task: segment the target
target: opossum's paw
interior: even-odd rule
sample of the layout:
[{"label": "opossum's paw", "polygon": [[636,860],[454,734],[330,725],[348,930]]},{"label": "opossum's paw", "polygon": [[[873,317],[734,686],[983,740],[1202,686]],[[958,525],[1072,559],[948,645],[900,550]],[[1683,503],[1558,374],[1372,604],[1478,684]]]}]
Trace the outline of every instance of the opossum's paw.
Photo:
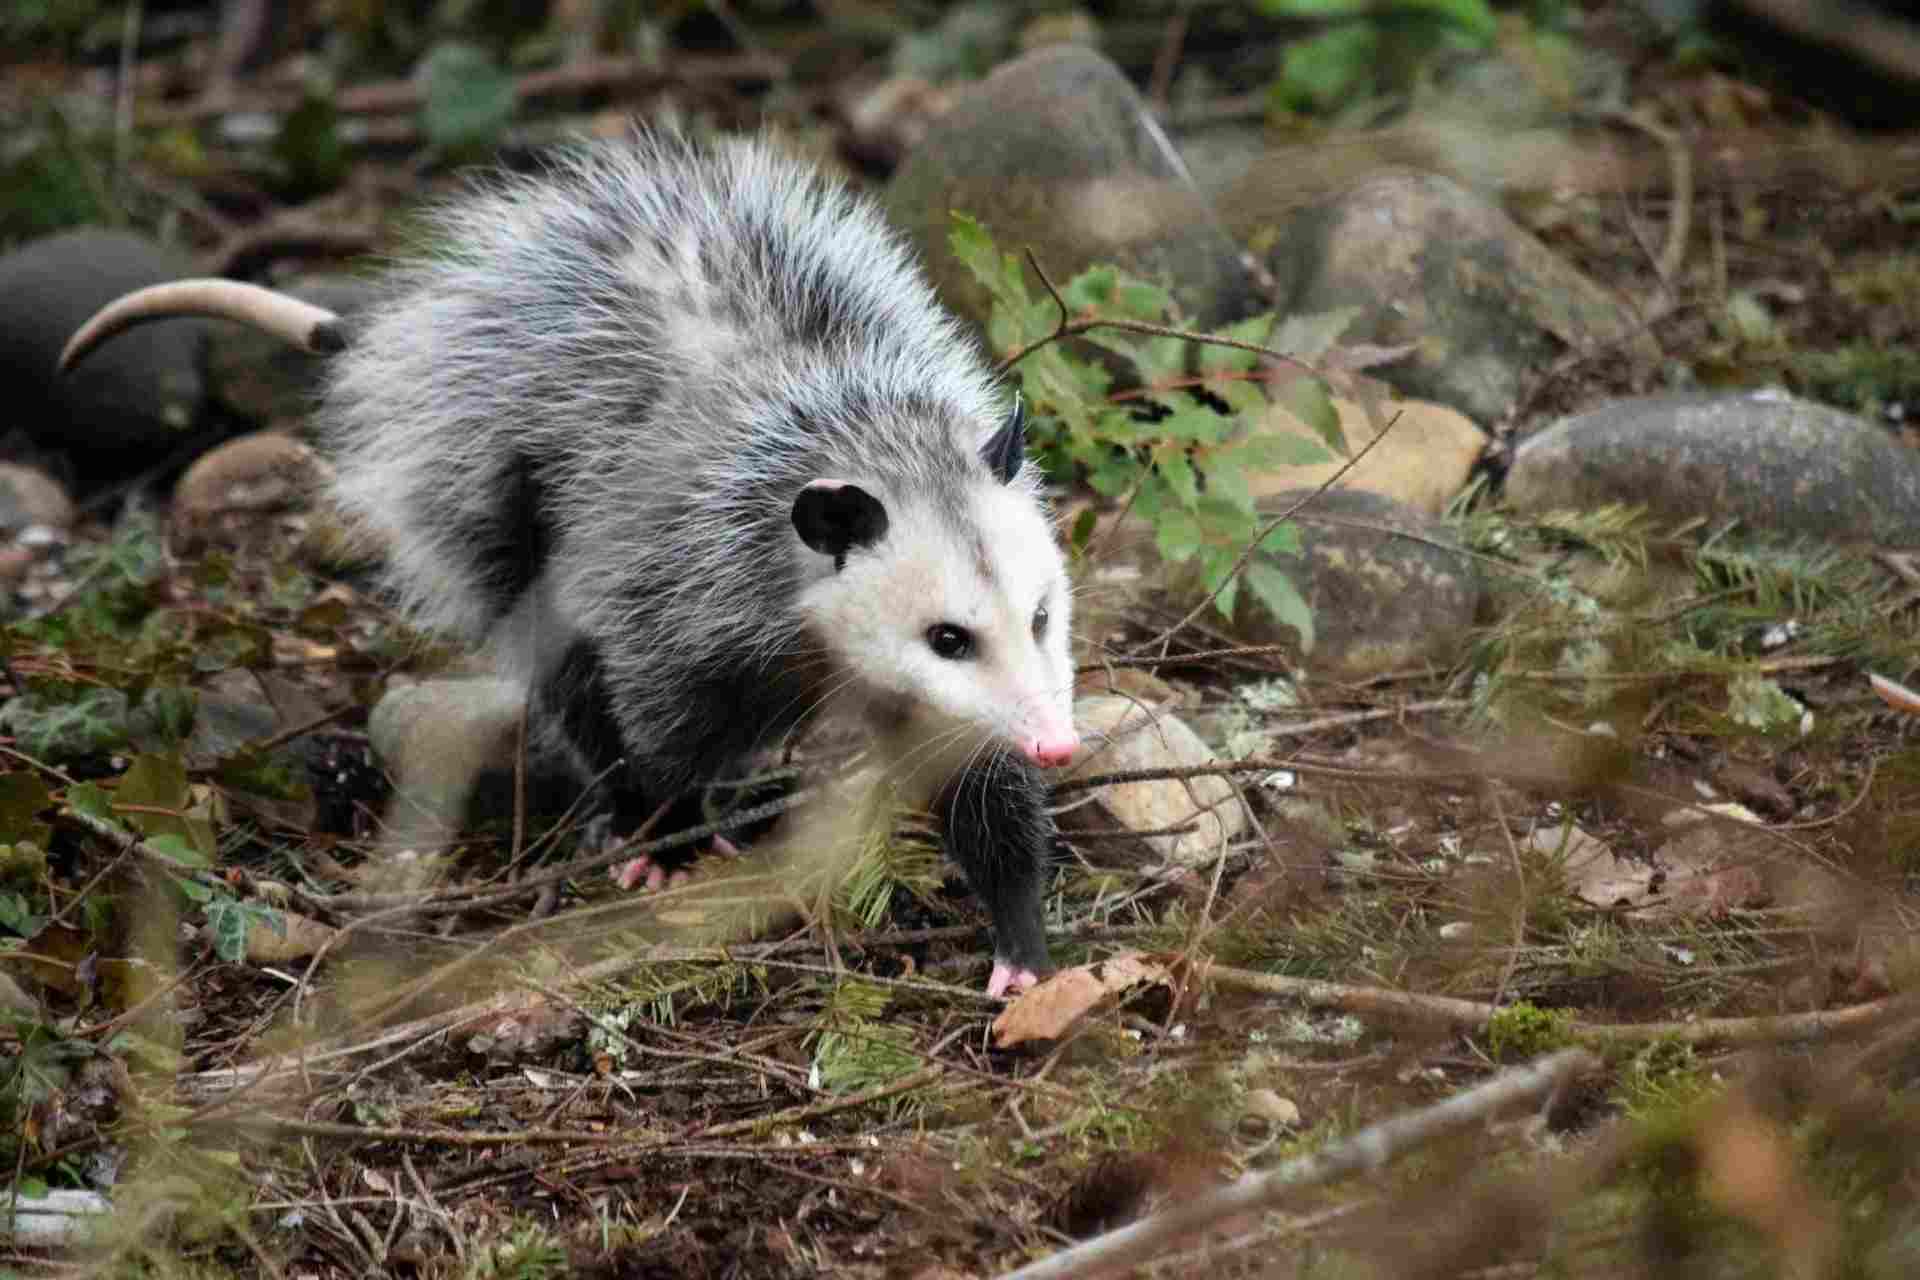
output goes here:
[{"label": "opossum's paw", "polygon": [[[653,862],[650,857],[643,855],[609,868],[610,877],[624,890],[631,890],[642,884],[647,891],[655,891],[668,887],[677,887],[689,882],[690,871],[684,867],[669,869]],[[715,835],[709,845],[710,852],[727,857],[739,857],[740,850],[722,835]]]},{"label": "opossum's paw", "polygon": [[640,856],[609,868],[609,875],[622,890],[631,890],[638,886],[650,891],[655,891],[668,887],[677,887],[689,881],[689,872],[684,868],[669,869],[653,862],[649,857]]},{"label": "opossum's paw", "polygon": [[988,997],[995,998],[1019,993],[1037,984],[1041,978],[1031,969],[1012,965],[1004,961],[996,960],[987,987]]}]

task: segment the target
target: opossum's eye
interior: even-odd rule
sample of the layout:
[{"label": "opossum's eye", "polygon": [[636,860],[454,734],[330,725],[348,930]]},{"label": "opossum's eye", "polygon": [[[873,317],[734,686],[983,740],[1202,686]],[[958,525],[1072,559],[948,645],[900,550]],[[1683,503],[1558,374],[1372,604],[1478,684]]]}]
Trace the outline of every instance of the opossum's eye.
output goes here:
[{"label": "opossum's eye", "polygon": [[1032,634],[1037,642],[1045,636],[1050,618],[1047,608],[1043,605],[1037,607],[1032,620]]},{"label": "opossum's eye", "polygon": [[961,660],[971,655],[974,643],[972,633],[966,629],[949,623],[940,623],[929,627],[926,633],[927,642],[938,657],[950,660]]}]

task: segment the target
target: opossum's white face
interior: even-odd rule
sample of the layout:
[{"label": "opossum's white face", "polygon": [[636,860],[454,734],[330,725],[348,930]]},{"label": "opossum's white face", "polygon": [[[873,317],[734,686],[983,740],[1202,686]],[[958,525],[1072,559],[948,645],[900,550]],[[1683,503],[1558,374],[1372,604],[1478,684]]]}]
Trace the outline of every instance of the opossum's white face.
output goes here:
[{"label": "opossum's white face", "polygon": [[1079,743],[1072,722],[1073,673],[1069,652],[1070,597],[1064,561],[1041,509],[1026,488],[983,478],[963,491],[957,510],[915,510],[899,497],[873,495],[886,514],[875,516],[884,532],[852,549],[839,569],[810,583],[799,601],[815,637],[827,644],[846,671],[869,691],[901,705],[922,735],[935,741],[948,729],[953,747],[970,751],[984,734],[1040,765],[1064,765]]}]

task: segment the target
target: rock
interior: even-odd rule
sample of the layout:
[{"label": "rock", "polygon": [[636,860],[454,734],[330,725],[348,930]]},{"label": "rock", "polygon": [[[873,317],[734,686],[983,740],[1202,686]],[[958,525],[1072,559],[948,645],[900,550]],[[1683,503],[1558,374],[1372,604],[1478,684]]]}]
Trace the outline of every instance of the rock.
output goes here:
[{"label": "rock", "polygon": [[[1300,524],[1303,558],[1275,557],[1313,611],[1316,643],[1307,660],[1316,671],[1356,679],[1431,661],[1452,662],[1475,620],[1483,590],[1476,564],[1466,554],[1446,549],[1456,543],[1448,526],[1384,497],[1363,491],[1332,489],[1318,496],[1294,518]],[[1235,620],[1235,633],[1251,644],[1286,643],[1298,638],[1292,628],[1281,626],[1243,592]],[[1278,514],[1313,491],[1301,489],[1279,493],[1260,502],[1263,513]]]},{"label": "rock", "polygon": [[485,772],[512,768],[524,698],[520,686],[495,678],[431,680],[389,689],[370,712],[367,726],[369,741],[394,778],[399,810],[410,809],[450,827],[460,825],[477,782]]},{"label": "rock", "polygon": [[200,363],[207,336],[207,323],[189,318],[167,320],[129,330],[92,353],[67,376],[55,373],[56,360],[69,337],[101,306],[135,288],[195,274],[191,260],[139,235],[98,228],[85,228],[33,241],[0,258],[0,389],[14,421],[36,445],[71,458],[79,491],[84,494],[158,463],[187,440],[186,431],[198,418],[205,398]]},{"label": "rock", "polygon": [[[1099,802],[1126,830],[1151,831],[1194,823],[1197,829],[1180,836],[1160,835],[1145,838],[1169,866],[1188,867],[1207,865],[1248,825],[1245,811],[1226,778],[1205,776],[1182,780],[1154,780],[1104,788]],[[1125,697],[1104,695],[1079,699],[1074,714],[1084,740],[1069,773],[1082,775],[1136,769],[1180,767],[1208,764],[1216,756],[1190,727],[1170,712],[1154,712]],[[1213,806],[1196,817],[1199,806]]]},{"label": "rock", "polygon": [[0,462],[0,533],[11,537],[32,526],[62,532],[71,528],[75,513],[74,506],[64,487],[43,469],[29,464]]},{"label": "rock", "polygon": [[[305,419],[316,402],[326,358],[297,350],[284,342],[243,324],[227,323],[212,328],[207,357],[207,376],[213,396],[240,415],[259,424],[281,424]],[[374,299],[377,287],[371,280],[345,275],[311,275],[289,282],[281,291],[350,319]]]},{"label": "rock", "polygon": [[[1637,323],[1624,305],[1560,258],[1496,207],[1450,179],[1408,171],[1377,174],[1295,212],[1284,208],[1250,230],[1250,243],[1272,242],[1268,260],[1284,313],[1311,315],[1359,304],[1362,312],[1342,335],[1349,344],[1415,345],[1415,354],[1378,372],[1402,394],[1434,399],[1487,422],[1500,417],[1514,402],[1524,377],[1567,349],[1628,341]],[[1651,360],[1657,355],[1643,338],[1625,350]]]},{"label": "rock", "polygon": [[1582,510],[1612,503],[1643,505],[1667,521],[1741,519],[1753,533],[1908,544],[1920,526],[1920,458],[1862,419],[1773,390],[1741,394],[1672,394],[1624,399],[1564,419],[1528,439],[1515,453],[1506,484],[1506,499],[1519,511]]},{"label": "rock", "polygon": [[175,484],[172,510],[177,527],[190,543],[242,528],[261,515],[306,506],[325,483],[331,470],[314,450],[284,431],[262,430],[228,441],[195,461]]},{"label": "rock", "polygon": [[[1385,496],[1426,515],[1439,516],[1466,484],[1489,439],[1466,415],[1428,401],[1385,401],[1380,408],[1380,420],[1389,427],[1385,439],[1340,480],[1337,487],[1365,491]],[[1249,487],[1258,498],[1293,489],[1316,487],[1337,472],[1345,462],[1338,460],[1248,475]],[[1376,435],[1360,403],[1334,398],[1349,456],[1356,453]],[[1259,429],[1320,440],[1316,432],[1281,405],[1273,405]]]},{"label": "rock", "polygon": [[1059,44],[1024,55],[964,90],[893,177],[885,198],[889,218],[912,239],[945,302],[982,325],[990,310],[989,298],[948,248],[954,210],[965,212],[986,225],[1002,249],[1017,253],[1028,247],[1060,285],[1094,262],[1110,262],[1170,288],[1186,314],[1203,325],[1225,323],[1268,308],[1240,254],[1131,84],[1110,61],[1084,46]]},{"label": "rock", "polygon": [[1298,1128],[1302,1118],[1298,1105],[1292,1100],[1281,1096],[1274,1090],[1265,1087],[1249,1090],[1245,1102],[1245,1113],[1278,1128]]}]

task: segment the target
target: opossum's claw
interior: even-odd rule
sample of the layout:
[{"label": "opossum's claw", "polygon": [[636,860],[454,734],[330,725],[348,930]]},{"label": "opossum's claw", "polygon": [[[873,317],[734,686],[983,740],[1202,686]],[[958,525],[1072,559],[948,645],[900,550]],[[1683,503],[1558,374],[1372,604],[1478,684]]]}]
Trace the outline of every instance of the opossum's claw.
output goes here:
[{"label": "opossum's claw", "polygon": [[987,987],[988,997],[995,998],[1019,993],[1037,984],[1041,979],[1032,969],[1014,966],[1004,961],[996,960]]}]

